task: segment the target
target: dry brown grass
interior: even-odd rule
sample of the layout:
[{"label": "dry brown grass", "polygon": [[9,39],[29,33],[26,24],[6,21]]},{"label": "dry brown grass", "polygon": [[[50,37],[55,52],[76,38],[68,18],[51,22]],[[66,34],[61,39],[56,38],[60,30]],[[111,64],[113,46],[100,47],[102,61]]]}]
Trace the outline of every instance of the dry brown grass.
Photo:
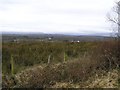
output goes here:
[{"label": "dry brown grass", "polygon": [[55,85],[52,86],[52,88],[118,88],[118,81],[117,83],[118,77],[118,71],[117,70],[113,70],[107,73],[103,72],[106,74],[104,75],[98,76],[97,74],[92,77],[90,77],[87,81],[80,83],[81,82],[78,83],[74,83],[76,84],[69,82],[56,82]]}]

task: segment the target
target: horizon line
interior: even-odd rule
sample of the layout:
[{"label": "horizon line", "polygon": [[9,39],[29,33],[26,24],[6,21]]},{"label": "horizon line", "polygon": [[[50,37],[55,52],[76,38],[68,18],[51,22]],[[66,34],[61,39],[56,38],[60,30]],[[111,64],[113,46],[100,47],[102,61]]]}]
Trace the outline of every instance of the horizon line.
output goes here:
[{"label": "horizon line", "polygon": [[72,35],[76,36],[80,35],[84,35],[88,36],[86,35],[91,36],[110,36],[108,37],[113,36],[114,33],[110,32],[112,33],[108,32],[104,32],[106,33],[102,32],[98,33],[100,32],[96,33],[74,33],[62,32],[58,32],[54,33],[56,32],[52,33],[54,32],[49,33],[48,31],[48,33],[42,32],[27,32],[13,31],[0,31],[0,33],[5,34],[52,34],[65,35]]}]

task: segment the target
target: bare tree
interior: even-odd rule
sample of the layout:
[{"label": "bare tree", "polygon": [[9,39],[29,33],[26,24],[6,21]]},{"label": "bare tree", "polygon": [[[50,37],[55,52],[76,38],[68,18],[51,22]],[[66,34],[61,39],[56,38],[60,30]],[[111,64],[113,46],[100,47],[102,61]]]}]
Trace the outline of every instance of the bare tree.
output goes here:
[{"label": "bare tree", "polygon": [[120,38],[120,1],[119,1],[115,3],[117,4],[116,5],[113,9],[113,11],[110,15],[110,12],[107,16],[109,21],[110,21],[117,25],[117,29],[114,31],[117,37]]}]

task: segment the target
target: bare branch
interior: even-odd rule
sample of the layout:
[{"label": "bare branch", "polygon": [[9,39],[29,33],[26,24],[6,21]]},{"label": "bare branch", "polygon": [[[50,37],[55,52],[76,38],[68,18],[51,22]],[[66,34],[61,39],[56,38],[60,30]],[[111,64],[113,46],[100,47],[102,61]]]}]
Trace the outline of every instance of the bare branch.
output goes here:
[{"label": "bare branch", "polygon": [[111,22],[115,23],[118,27],[117,31],[117,35],[119,38],[120,34],[120,1],[116,2],[116,4],[118,6],[113,7],[113,12],[110,14],[111,13],[107,14],[108,21],[109,20]]}]

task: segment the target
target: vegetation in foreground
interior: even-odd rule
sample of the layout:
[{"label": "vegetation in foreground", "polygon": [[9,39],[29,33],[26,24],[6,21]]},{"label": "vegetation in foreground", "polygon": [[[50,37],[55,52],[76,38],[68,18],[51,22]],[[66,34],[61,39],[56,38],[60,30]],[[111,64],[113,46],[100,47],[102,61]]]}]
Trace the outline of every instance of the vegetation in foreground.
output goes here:
[{"label": "vegetation in foreground", "polygon": [[[82,42],[76,43],[78,42],[73,43],[69,42],[28,42],[14,43],[16,42],[3,43],[2,51],[3,57],[3,66],[2,64],[3,72],[3,87],[33,87],[78,87],[82,88],[87,87],[87,88],[92,87],[118,87],[120,82],[119,81],[119,77],[117,76],[119,72],[120,56],[120,42],[111,40],[112,41],[91,42]],[[106,79],[107,83],[108,82],[113,84],[107,85],[101,85],[99,82],[104,79],[104,81],[106,77],[110,79]],[[94,84],[98,81],[100,81],[96,84]]]}]

